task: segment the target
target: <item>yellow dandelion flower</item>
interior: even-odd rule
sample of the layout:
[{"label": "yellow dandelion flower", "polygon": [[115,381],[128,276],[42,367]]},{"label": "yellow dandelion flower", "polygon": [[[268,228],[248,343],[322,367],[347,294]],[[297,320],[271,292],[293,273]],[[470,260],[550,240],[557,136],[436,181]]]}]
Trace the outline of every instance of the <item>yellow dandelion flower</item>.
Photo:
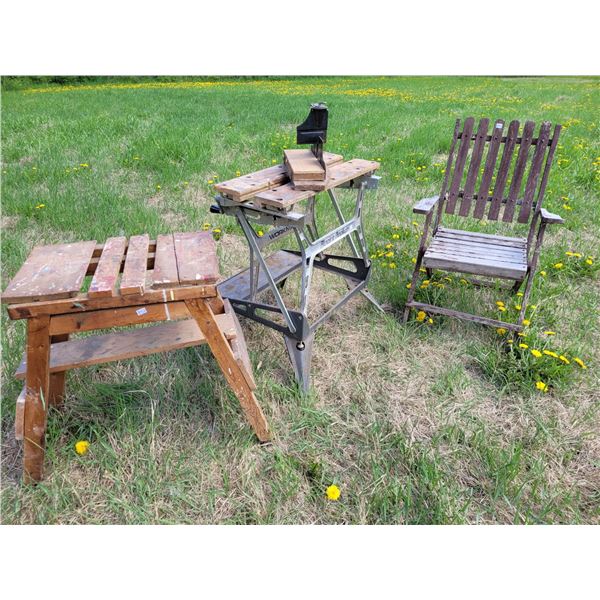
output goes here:
[{"label": "yellow dandelion flower", "polygon": [[548,273],[544,270],[543,270],[541,271],[540,272],[540,276],[541,274],[544,278],[547,274]]},{"label": "yellow dandelion flower", "polygon": [[406,286],[407,289],[409,289],[413,286],[412,285],[411,283],[407,283]]},{"label": "yellow dandelion flower", "polygon": [[539,391],[546,392],[547,392],[548,388],[547,384],[541,381],[537,381],[536,383],[536,387]]},{"label": "yellow dandelion flower", "polygon": [[393,244],[391,243],[389,243],[385,245],[386,250],[387,249],[389,249],[393,248]]},{"label": "yellow dandelion flower", "polygon": [[506,311],[506,307],[504,306],[498,306],[498,310],[502,312],[505,312]]},{"label": "yellow dandelion flower", "polygon": [[337,485],[330,485],[327,489],[326,491],[326,495],[328,499],[332,501],[336,501],[340,498],[341,492]]},{"label": "yellow dandelion flower", "polygon": [[205,232],[206,231],[211,228],[211,224],[206,222],[204,224],[203,222],[202,228]]},{"label": "yellow dandelion flower", "polygon": [[514,341],[513,339],[510,339],[506,340],[506,343],[510,345],[511,345],[515,342]]},{"label": "yellow dandelion flower", "polygon": [[504,302],[502,301],[496,301],[496,305],[500,307],[500,306],[504,306]]},{"label": "yellow dandelion flower", "polygon": [[390,251],[385,254],[385,257],[389,258],[394,256],[394,252],[392,251]]},{"label": "yellow dandelion flower", "polygon": [[563,355],[559,355],[559,359],[564,363],[568,365],[569,363],[570,365],[570,360],[568,359]]},{"label": "yellow dandelion flower", "polygon": [[214,180],[212,179],[210,179],[206,182],[210,185],[212,185],[214,182]]},{"label": "yellow dandelion flower", "polygon": [[542,356],[542,352],[536,349],[532,349],[531,352],[531,353],[534,357],[538,358]]},{"label": "yellow dandelion flower", "polygon": [[433,324],[433,320],[432,318],[428,318],[428,324]]},{"label": "yellow dandelion flower", "polygon": [[517,310],[521,310],[522,306],[521,304],[517,304],[513,307]]},{"label": "yellow dandelion flower", "polygon": [[159,184],[157,184],[156,187],[157,190],[160,190],[161,189],[161,185]]},{"label": "yellow dandelion flower", "polygon": [[392,239],[400,239],[400,235],[398,234],[393,234],[392,237]]},{"label": "yellow dandelion flower", "polygon": [[263,237],[264,233],[263,230],[258,230],[257,232],[257,236],[259,237]]},{"label": "yellow dandelion flower", "polygon": [[528,337],[526,336],[528,335],[523,332],[519,332],[516,334],[520,337]]},{"label": "yellow dandelion flower", "polygon": [[593,260],[589,258],[584,262],[589,265],[593,265]]},{"label": "yellow dandelion flower", "polygon": [[553,331],[549,330],[543,332],[545,335],[552,336],[557,334]]},{"label": "yellow dandelion flower", "polygon": [[414,264],[416,263],[416,258],[412,257],[414,258],[411,258],[411,262]]},{"label": "yellow dandelion flower", "polygon": [[563,263],[559,262],[553,265],[555,269],[561,269],[563,267]]},{"label": "yellow dandelion flower", "polygon": [[466,279],[462,278],[461,277],[460,282],[461,284],[466,285],[469,283]]},{"label": "yellow dandelion flower", "polygon": [[528,349],[528,345],[524,343],[519,343],[519,348],[526,349]]},{"label": "yellow dandelion flower", "polygon": [[580,358],[576,357],[574,357],[573,360],[575,362],[583,369],[587,369],[588,368],[585,364]]},{"label": "yellow dandelion flower", "polygon": [[529,326],[530,324],[530,320],[528,319],[524,319],[523,321],[523,325],[525,326]]},{"label": "yellow dandelion flower", "polygon": [[558,358],[558,354],[556,352],[548,350],[543,350],[543,353],[548,356],[550,356],[554,358]]},{"label": "yellow dandelion flower", "polygon": [[422,322],[424,321],[427,315],[426,314],[424,311],[419,311],[417,314],[416,319],[417,321]]},{"label": "yellow dandelion flower", "polygon": [[88,450],[89,448],[90,442],[85,440],[81,440],[75,443],[75,450],[77,454],[81,455],[85,454]]},{"label": "yellow dandelion flower", "polygon": [[395,262],[390,262],[388,265],[390,269],[395,269],[397,266]]},{"label": "yellow dandelion flower", "polygon": [[523,296],[523,292],[518,292],[515,294],[519,297],[522,297]]},{"label": "yellow dandelion flower", "polygon": [[235,174],[237,175],[235,176],[239,176],[237,177],[241,176],[241,171],[237,170]]},{"label": "yellow dandelion flower", "polygon": [[500,327],[496,329],[497,334],[502,335],[506,334],[507,331],[506,328]]},{"label": "yellow dandelion flower", "polygon": [[40,203],[35,206],[36,209],[41,209],[45,207],[45,204],[44,203]]}]

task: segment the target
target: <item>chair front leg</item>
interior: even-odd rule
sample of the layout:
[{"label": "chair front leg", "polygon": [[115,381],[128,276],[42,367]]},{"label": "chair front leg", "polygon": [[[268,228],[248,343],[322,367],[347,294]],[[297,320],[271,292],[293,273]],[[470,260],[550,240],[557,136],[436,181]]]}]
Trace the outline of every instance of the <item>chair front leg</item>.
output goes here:
[{"label": "chair front leg", "polygon": [[546,227],[546,223],[543,219],[540,223],[534,250],[528,265],[527,277],[527,281],[521,304],[521,308],[517,324],[522,325],[525,316],[534,276],[539,258],[540,251]]},{"label": "chair front leg", "polygon": [[403,323],[407,323],[410,312],[410,308],[409,304],[413,301],[417,282],[418,280],[421,266],[426,247],[427,238],[432,216],[432,210],[427,215],[425,220],[423,232],[420,241],[418,252],[416,259],[415,266],[411,282],[403,316]]}]

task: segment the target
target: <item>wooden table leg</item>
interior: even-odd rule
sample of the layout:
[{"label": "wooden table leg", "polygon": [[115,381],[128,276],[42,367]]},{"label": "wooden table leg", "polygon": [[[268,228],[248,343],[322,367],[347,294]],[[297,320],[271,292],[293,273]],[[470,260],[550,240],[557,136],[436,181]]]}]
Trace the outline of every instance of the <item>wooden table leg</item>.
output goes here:
[{"label": "wooden table leg", "polygon": [[[65,392],[65,387],[66,371],[62,371],[50,374],[49,396],[49,405],[52,406],[59,407],[63,404]],[[60,334],[51,336],[51,343],[64,342],[68,341],[69,337],[69,334]]]},{"label": "wooden table leg", "polygon": [[23,439],[24,443],[23,456],[23,479],[25,483],[36,482],[42,480],[45,449],[45,436],[47,416],[47,406],[49,395],[49,365],[50,353],[49,316],[42,316],[29,319],[27,323],[27,363]]},{"label": "wooden table leg", "polygon": [[255,396],[234,356],[233,352],[227,340],[218,326],[209,301],[202,299],[185,300],[189,311],[198,324],[228,383],[239,400],[246,417],[260,441],[267,441],[271,438],[267,421]]}]

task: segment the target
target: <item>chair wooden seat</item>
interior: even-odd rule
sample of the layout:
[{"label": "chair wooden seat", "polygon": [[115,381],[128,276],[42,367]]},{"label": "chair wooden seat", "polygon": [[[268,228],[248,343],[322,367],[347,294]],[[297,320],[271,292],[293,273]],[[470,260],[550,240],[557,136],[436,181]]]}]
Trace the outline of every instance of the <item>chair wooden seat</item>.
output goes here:
[{"label": "chair wooden seat", "polygon": [[423,257],[423,266],[427,268],[434,268],[450,271],[517,280],[523,280],[527,272],[527,238],[514,238],[467,231],[439,228],[432,240]]}]

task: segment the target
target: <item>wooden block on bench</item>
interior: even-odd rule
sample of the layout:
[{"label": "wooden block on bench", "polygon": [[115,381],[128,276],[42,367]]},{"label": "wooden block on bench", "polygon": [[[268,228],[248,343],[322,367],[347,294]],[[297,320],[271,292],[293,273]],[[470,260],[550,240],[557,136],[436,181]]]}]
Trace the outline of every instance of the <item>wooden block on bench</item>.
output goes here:
[{"label": "wooden block on bench", "polygon": [[324,181],[326,178],[326,170],[310,149],[295,149],[291,150],[284,150],[284,164],[286,168],[288,176],[294,183],[298,180],[309,180]]}]

